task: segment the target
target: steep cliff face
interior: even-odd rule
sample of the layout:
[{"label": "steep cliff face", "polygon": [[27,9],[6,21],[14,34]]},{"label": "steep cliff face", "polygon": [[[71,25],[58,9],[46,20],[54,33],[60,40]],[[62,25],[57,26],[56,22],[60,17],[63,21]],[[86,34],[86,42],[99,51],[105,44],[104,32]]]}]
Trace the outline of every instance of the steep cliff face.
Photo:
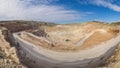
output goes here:
[{"label": "steep cliff face", "polygon": [[[21,65],[21,60],[18,59],[20,59],[20,55],[18,55],[18,51],[20,50],[16,50],[20,48],[16,45],[18,44],[15,44],[15,41],[13,37],[12,33],[26,30],[33,30],[39,28],[39,26],[44,25],[46,24],[44,23],[39,23],[31,21],[0,21],[0,67],[4,68],[4,67],[8,68],[13,67],[18,68],[16,67],[24,68],[28,68],[22,64]],[[36,32],[32,32],[35,33],[36,35]],[[1,64],[2,63],[4,64]]]},{"label": "steep cliff face", "polygon": [[4,28],[1,28],[0,31],[0,64],[1,62],[0,67],[4,68],[17,67],[15,68],[20,67],[24,68],[26,67],[21,64],[17,55],[16,49],[13,45],[11,48],[11,44],[6,40],[9,40],[8,35],[8,30]]}]

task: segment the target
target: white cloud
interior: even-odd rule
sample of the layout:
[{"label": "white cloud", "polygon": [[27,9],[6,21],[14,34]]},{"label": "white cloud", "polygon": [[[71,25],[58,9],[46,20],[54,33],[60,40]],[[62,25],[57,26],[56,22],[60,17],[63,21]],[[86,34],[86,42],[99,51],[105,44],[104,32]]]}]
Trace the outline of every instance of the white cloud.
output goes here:
[{"label": "white cloud", "polygon": [[101,6],[103,6],[113,10],[116,11],[120,12],[120,6],[117,5],[111,2],[114,2],[114,0],[94,0],[94,4]]},{"label": "white cloud", "polygon": [[116,11],[120,12],[120,6],[115,4],[114,2],[118,0],[91,0],[93,1],[89,0],[80,0],[81,2],[79,3],[89,4],[93,4],[98,6],[102,6],[110,9]]},{"label": "white cloud", "polygon": [[0,20],[33,20],[42,21],[57,22],[70,21],[80,19],[82,15],[83,16],[87,14],[88,13],[80,13],[76,11],[72,10],[67,10],[63,7],[51,5],[46,5],[54,1],[58,1],[56,0],[37,0],[35,1],[40,3],[36,5],[35,3],[35,5],[31,4],[36,0],[0,0]]}]

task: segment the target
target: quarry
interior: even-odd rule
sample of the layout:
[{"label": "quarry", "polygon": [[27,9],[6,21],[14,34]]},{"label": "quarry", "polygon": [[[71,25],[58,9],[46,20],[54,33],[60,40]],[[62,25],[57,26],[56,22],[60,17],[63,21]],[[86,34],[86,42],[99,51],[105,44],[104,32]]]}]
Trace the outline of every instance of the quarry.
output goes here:
[{"label": "quarry", "polygon": [[[113,60],[118,58],[114,56],[117,54],[118,56],[118,49],[120,41],[120,33],[119,31],[120,29],[118,25],[109,24],[101,22],[94,22],[96,21],[83,23],[77,24],[79,23],[73,24],[57,24],[41,22],[29,21],[2,21],[0,25],[1,29],[0,30],[0,48],[5,49],[5,56],[9,56],[9,53],[11,57],[9,58],[11,62],[9,62],[13,65],[20,66],[23,68],[105,68],[103,67],[110,68],[118,68],[115,66],[118,61],[116,62],[112,62]],[[8,57],[5,58],[8,59]],[[13,52],[15,53],[10,53]]]}]

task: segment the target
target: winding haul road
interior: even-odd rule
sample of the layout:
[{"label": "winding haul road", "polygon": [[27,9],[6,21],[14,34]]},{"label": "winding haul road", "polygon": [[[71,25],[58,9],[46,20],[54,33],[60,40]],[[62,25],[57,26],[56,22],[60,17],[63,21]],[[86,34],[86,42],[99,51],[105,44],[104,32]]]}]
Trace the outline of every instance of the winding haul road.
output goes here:
[{"label": "winding haul road", "polygon": [[[120,35],[119,35],[116,37],[104,43],[102,43],[98,45],[97,45],[94,47],[89,49],[77,51],[78,52],[59,52],[47,49],[40,46],[37,46],[32,43],[22,39],[22,38],[19,37],[18,33],[14,33],[13,35],[17,44],[18,42],[19,44],[23,51],[24,49],[25,53],[26,51],[27,57],[31,58],[31,60],[37,61],[35,62],[37,63],[33,64],[37,66],[33,68],[42,68],[40,67],[45,68],[93,68],[95,67],[106,60],[106,59],[112,55],[115,49],[120,41]],[[32,34],[30,35],[36,37],[38,37]]]}]

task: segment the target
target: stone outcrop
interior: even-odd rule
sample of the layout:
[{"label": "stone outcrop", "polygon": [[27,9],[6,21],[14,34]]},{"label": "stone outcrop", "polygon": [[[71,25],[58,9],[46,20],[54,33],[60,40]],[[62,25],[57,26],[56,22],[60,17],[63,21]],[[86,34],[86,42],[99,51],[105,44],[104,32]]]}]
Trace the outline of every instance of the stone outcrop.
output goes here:
[{"label": "stone outcrop", "polygon": [[[19,61],[19,58],[18,59],[17,52],[16,52],[16,48],[15,47],[11,47],[10,43],[6,39],[8,39],[7,35],[8,36],[7,33],[8,32],[6,28],[2,28],[0,29],[0,66],[1,68],[11,68],[11,67],[17,68],[17,67],[26,68],[26,67],[21,64],[21,62]],[[6,38],[6,39],[5,39]]]}]

